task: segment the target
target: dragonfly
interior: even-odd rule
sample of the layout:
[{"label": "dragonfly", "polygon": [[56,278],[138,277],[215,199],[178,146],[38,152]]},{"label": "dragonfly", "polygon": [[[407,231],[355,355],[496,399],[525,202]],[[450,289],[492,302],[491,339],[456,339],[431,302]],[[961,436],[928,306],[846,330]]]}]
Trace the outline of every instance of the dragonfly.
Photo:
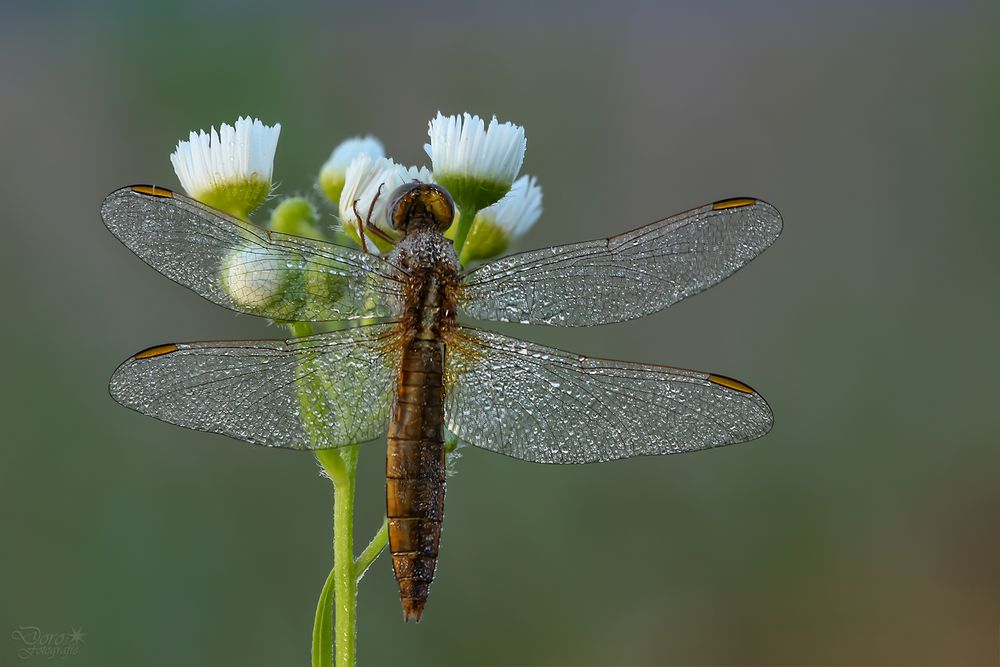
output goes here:
[{"label": "dragonfly", "polygon": [[438,185],[413,181],[389,194],[386,217],[402,237],[391,253],[383,255],[261,228],[159,186],[133,185],[114,191],[102,202],[102,217],[109,230],[142,260],[167,277],[222,307],[283,322],[340,322],[338,330],[287,339],[172,343],[144,349],[121,364],[110,379],[110,395],[124,406],[172,424],[272,447],[308,450],[342,447],[386,438],[386,510],[391,558],[406,621],[421,619],[439,554],[446,482],[445,430],[467,444],[525,461],[552,464],[586,464],[639,456],[681,453],[748,441],[767,434],[774,420],[767,402],[746,383],[720,374],[582,356],[461,323],[457,318],[577,328],[629,320],[654,313],[722,281],[770,246],[783,228],[777,208],[756,198],[733,198],[712,203],[616,236],[514,254],[464,269],[444,233],[456,217],[452,197]]}]

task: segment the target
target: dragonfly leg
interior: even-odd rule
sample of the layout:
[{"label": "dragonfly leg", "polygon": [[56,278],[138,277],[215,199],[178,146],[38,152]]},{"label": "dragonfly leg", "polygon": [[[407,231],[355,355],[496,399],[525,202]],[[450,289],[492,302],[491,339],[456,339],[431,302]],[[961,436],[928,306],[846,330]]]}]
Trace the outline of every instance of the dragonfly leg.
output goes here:
[{"label": "dragonfly leg", "polygon": [[381,195],[382,189],[384,187],[384,183],[379,185],[379,187],[370,205],[365,221],[365,228],[372,234],[391,244],[395,245],[395,241],[387,234],[372,223],[371,219],[375,205]]},{"label": "dragonfly leg", "polygon": [[370,204],[367,214],[363,220],[357,208],[357,198],[352,203],[352,207],[358,226],[359,238],[362,248],[365,253],[369,253],[366,235],[370,234],[394,245],[396,241],[372,223],[372,217],[374,208],[381,194],[384,184],[381,184]]},{"label": "dragonfly leg", "polygon": [[369,253],[366,240],[365,227],[357,208],[357,198],[352,203],[352,208],[355,215],[358,226],[358,235],[363,252]]}]

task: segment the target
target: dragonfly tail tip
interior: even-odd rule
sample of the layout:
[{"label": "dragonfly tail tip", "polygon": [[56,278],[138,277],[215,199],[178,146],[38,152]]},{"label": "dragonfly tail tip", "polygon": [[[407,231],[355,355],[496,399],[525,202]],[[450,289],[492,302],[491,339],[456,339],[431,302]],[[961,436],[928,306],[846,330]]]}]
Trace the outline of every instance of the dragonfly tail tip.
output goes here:
[{"label": "dragonfly tail tip", "polygon": [[420,621],[424,609],[425,601],[412,598],[403,598],[402,601],[404,621],[408,622],[412,620],[416,622]]}]

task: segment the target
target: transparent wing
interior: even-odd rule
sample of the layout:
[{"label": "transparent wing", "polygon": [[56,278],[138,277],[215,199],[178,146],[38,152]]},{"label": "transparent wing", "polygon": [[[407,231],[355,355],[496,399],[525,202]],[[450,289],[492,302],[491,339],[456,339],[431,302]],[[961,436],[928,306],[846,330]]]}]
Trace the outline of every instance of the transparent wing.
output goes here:
[{"label": "transparent wing", "polygon": [[611,238],[552,247],[501,258],[470,271],[465,278],[465,287],[460,306],[472,317],[487,320],[566,326],[585,326],[629,320],[656,312],[722,281],[770,246],[778,236],[783,225],[779,212],[768,203],[753,199],[732,199],[710,204]]},{"label": "transparent wing", "polygon": [[546,463],[590,463],[643,455],[681,453],[751,440],[767,433],[772,426],[772,414],[765,400],[747,385],[723,376],[662,366],[590,358],[571,354],[483,330],[460,328],[448,342],[446,417],[448,428],[463,440],[477,446],[523,460]]},{"label": "transparent wing", "polygon": [[147,186],[128,186],[111,193],[102,204],[102,218],[112,233],[151,267],[215,303],[237,311],[288,321],[324,321],[397,316],[400,310],[402,271],[383,259],[356,250],[319,241],[272,232],[237,219],[169,190]]},{"label": "transparent wing", "polygon": [[320,449],[364,442],[379,437],[386,429],[393,384],[399,365],[398,325],[392,323],[372,325],[289,340],[178,343],[153,347],[134,356],[118,367],[110,381],[110,392],[117,402],[134,410],[183,427],[227,435],[250,443],[297,449]]}]

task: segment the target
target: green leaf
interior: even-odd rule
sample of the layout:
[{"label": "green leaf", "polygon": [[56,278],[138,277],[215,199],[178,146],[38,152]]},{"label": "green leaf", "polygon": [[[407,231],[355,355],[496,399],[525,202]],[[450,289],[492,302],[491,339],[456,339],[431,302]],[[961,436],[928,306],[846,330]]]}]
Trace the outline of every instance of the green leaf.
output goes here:
[{"label": "green leaf", "polygon": [[322,589],[317,605],[312,636],[312,667],[333,667],[333,606],[335,591],[335,569],[331,569]]}]

